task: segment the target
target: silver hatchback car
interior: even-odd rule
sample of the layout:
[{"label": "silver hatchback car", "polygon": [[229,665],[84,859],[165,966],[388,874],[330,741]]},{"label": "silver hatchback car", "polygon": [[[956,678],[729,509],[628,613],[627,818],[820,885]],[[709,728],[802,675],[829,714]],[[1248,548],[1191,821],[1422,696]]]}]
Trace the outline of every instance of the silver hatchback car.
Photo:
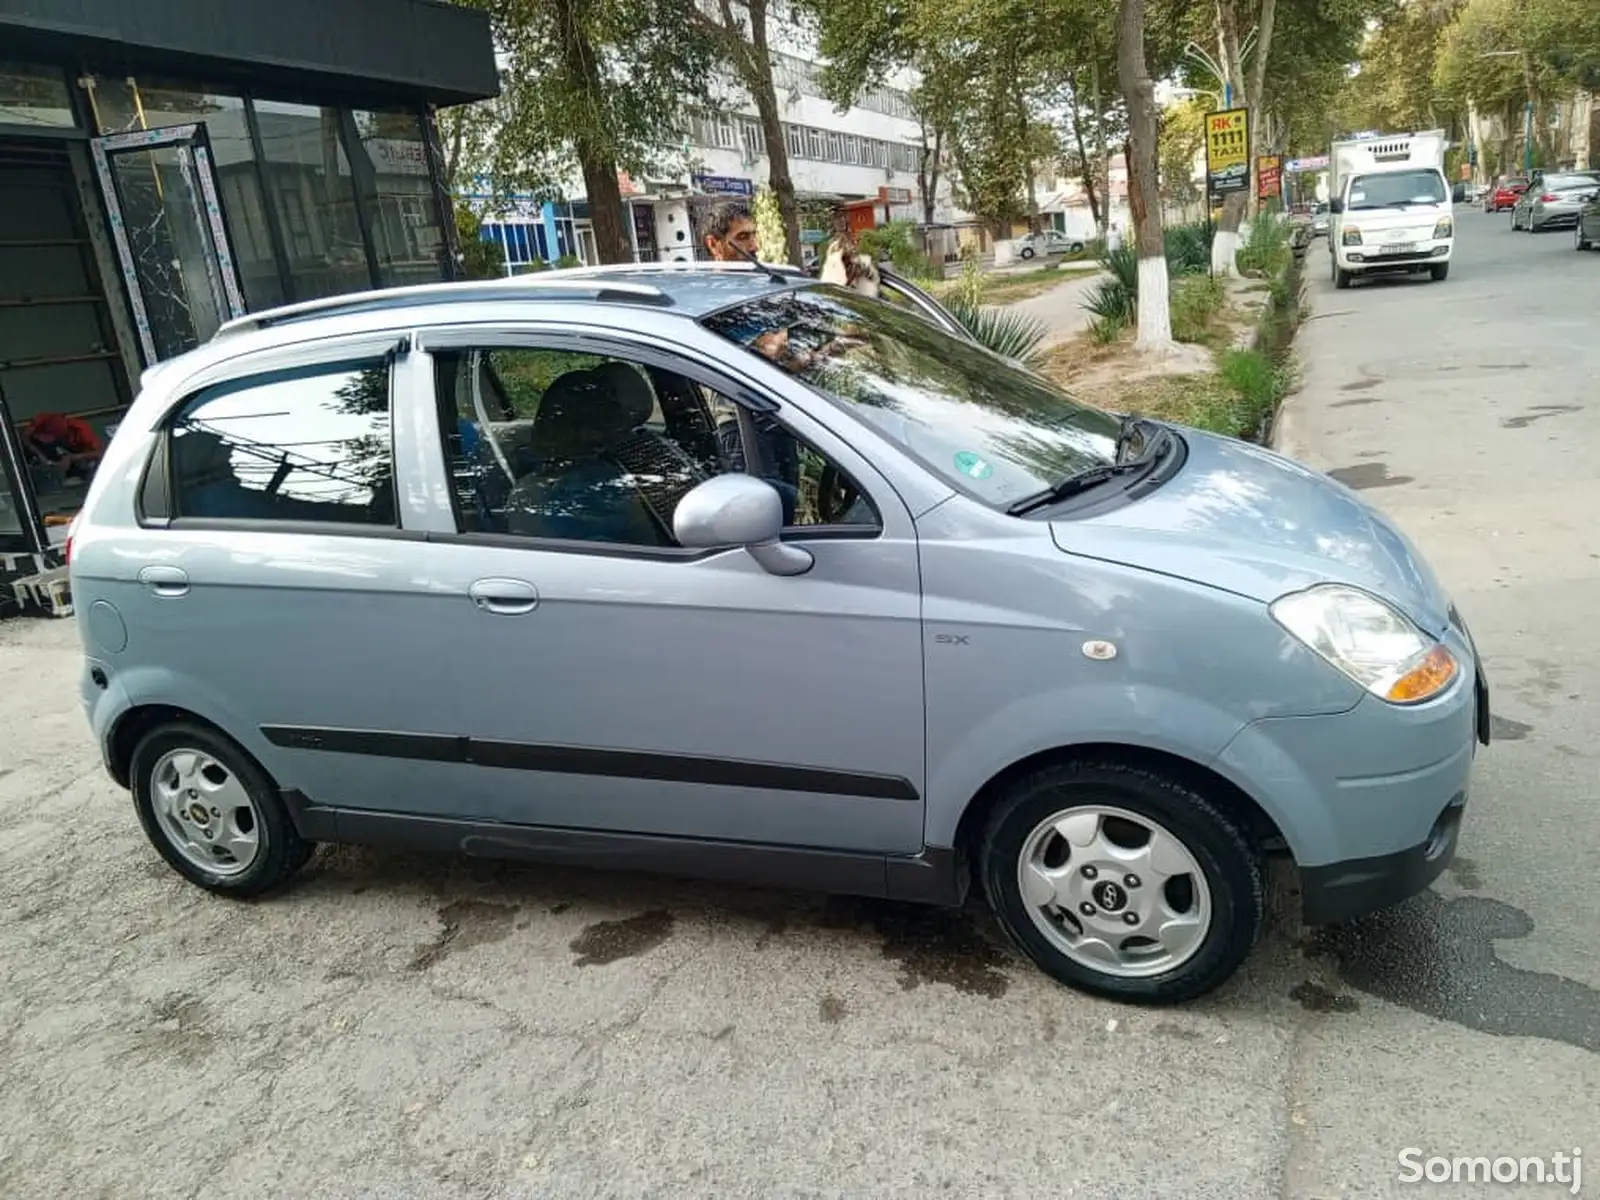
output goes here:
[{"label": "silver hatchback car", "polygon": [[1058,980],[1125,1001],[1176,1002],[1215,988],[1245,959],[1262,923],[1264,858],[1287,853],[1298,867],[1308,922],[1338,921],[1423,890],[1452,857],[1477,742],[1488,740],[1488,695],[1463,621],[1406,538],[1344,486],[1257,446],[1090,409],[918,313],[775,270],[692,266],[564,274],[333,298],[235,320],[201,349],[153,368],[98,471],[69,548],[84,654],[82,699],[105,761],[162,857],[192,883],[231,896],[265,893],[306,865],[317,842],[359,842],[671,872],[956,906],[975,883],[1022,950]]}]

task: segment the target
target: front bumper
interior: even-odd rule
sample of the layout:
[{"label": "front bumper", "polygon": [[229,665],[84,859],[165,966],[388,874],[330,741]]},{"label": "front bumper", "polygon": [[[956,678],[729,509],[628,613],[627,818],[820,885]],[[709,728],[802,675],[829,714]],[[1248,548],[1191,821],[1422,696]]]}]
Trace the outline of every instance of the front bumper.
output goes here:
[{"label": "front bumper", "polygon": [[1348,246],[1339,244],[1334,247],[1335,257],[1340,268],[1353,272],[1404,269],[1417,269],[1449,262],[1453,248],[1453,238],[1404,243],[1404,249],[1388,248],[1376,240],[1372,244]]},{"label": "front bumper", "polygon": [[1395,903],[1426,888],[1453,859],[1477,747],[1489,739],[1488,688],[1465,630],[1453,629],[1446,641],[1462,665],[1462,676],[1444,696],[1414,708],[1400,708],[1368,696],[1346,713],[1315,717],[1261,719],[1246,727],[1218,757],[1217,766],[1255,796],[1283,834],[1301,874],[1305,922],[1315,924],[1338,921]]},{"label": "front bumper", "polygon": [[1303,922],[1312,926],[1344,921],[1398,903],[1426,889],[1443,872],[1453,858],[1467,797],[1464,791],[1452,799],[1439,816],[1426,841],[1394,853],[1300,869]]}]

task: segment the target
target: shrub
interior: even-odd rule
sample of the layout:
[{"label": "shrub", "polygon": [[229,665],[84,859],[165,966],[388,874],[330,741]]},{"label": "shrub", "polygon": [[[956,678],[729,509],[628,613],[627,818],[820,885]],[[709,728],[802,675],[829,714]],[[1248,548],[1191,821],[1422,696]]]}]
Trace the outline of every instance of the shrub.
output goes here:
[{"label": "shrub", "polygon": [[1247,236],[1237,252],[1236,262],[1240,271],[1246,273],[1257,272],[1273,280],[1286,272],[1293,258],[1289,224],[1264,215],[1251,223]]},{"label": "shrub", "polygon": [[1208,223],[1198,222],[1165,229],[1164,248],[1169,274],[1175,277],[1202,274],[1209,274],[1214,227]]},{"label": "shrub", "polygon": [[1110,341],[1114,334],[1134,321],[1137,310],[1138,261],[1135,248],[1125,245],[1100,254],[1100,262],[1107,274],[1088,294],[1082,306],[1096,319],[1091,324],[1091,335],[1103,342]]},{"label": "shrub", "polygon": [[582,266],[583,262],[579,257],[570,253],[559,256],[554,265],[558,269],[564,269]]},{"label": "shrub", "polygon": [[1197,343],[1206,341],[1210,337],[1214,320],[1226,300],[1226,289],[1222,279],[1208,274],[1182,276],[1173,281],[1170,298],[1170,314],[1173,337],[1180,342]]},{"label": "shrub", "polygon": [[1043,322],[1019,312],[969,303],[959,294],[947,303],[947,309],[978,343],[991,351],[1029,366],[1036,366],[1042,357],[1041,345],[1048,332]]}]

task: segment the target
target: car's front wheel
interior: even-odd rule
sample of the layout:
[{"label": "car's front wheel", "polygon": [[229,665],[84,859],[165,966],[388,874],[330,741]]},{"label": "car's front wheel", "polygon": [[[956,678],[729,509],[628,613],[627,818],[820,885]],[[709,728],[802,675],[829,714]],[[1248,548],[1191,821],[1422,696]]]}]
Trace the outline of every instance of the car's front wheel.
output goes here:
[{"label": "car's front wheel", "polygon": [[231,740],[209,728],[189,722],[173,722],[145,734],[132,755],[130,777],[135,808],[148,838],[169,865],[191,882],[214,892],[241,897],[253,896],[278,887],[307,863],[316,846],[298,835],[275,786],[253,759]]},{"label": "car's front wheel", "polygon": [[1031,247],[1024,247],[1020,253],[1020,257],[1025,260],[1033,258],[1035,255],[1035,250]]},{"label": "car's front wheel", "polygon": [[1018,781],[998,802],[987,823],[980,852],[980,874],[987,898],[1010,937],[1044,971],[1063,983],[1104,996],[1137,1003],[1176,1003],[1198,997],[1225,982],[1250,952],[1263,922],[1264,888],[1261,864],[1233,819],[1194,788],[1165,773],[1112,761],[1083,760],[1046,767]]},{"label": "car's front wheel", "polygon": [[1587,251],[1592,248],[1592,244],[1585,234],[1581,217],[1575,228],[1575,249],[1579,251]]}]

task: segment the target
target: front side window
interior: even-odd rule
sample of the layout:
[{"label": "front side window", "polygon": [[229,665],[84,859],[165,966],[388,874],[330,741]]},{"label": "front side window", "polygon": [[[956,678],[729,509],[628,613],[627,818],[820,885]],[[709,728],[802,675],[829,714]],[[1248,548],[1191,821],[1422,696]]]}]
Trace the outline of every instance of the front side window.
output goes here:
[{"label": "front side window", "polygon": [[1350,185],[1348,208],[1352,210],[1372,209],[1413,204],[1440,204],[1445,202],[1448,195],[1442,175],[1432,170],[1404,170],[1371,175],[1359,175],[1353,178]]},{"label": "front side window", "polygon": [[780,491],[788,526],[845,526],[870,534],[878,529],[878,516],[862,490],[840,468],[769,415],[746,413],[711,389],[677,373],[620,358],[557,350],[489,346],[434,352],[436,396],[459,525],[463,532],[658,548],[676,548],[672,522],[677,505],[697,484],[725,472],[744,472],[765,478]]},{"label": "front side window", "polygon": [[1120,426],[1116,418],[1075,401],[1039,377],[963,339],[949,335],[910,310],[826,285],[775,293],[714,314],[703,321],[708,328],[777,365],[841,406],[953,485],[1000,509],[1033,495],[1080,471],[1112,461]]},{"label": "front side window", "polygon": [[390,415],[390,369],[386,359],[278,371],[203,389],[185,405],[170,430],[173,517],[395,526],[396,514]]}]

